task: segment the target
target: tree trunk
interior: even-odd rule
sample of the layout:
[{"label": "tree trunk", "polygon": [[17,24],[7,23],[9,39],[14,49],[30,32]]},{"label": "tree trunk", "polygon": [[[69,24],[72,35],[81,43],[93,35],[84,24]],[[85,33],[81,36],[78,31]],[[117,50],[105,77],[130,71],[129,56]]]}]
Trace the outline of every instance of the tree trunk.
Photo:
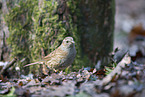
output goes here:
[{"label": "tree trunk", "polygon": [[114,24],[115,6],[115,1],[113,0],[81,0],[79,6],[81,13],[82,17],[80,18],[81,20],[79,28],[78,26],[80,33],[81,31],[81,37],[82,55],[87,55],[95,65],[98,60],[101,60],[103,66],[108,64],[108,58],[107,58],[109,54],[112,50],[113,46],[113,38]]},{"label": "tree trunk", "polygon": [[4,15],[8,13],[8,9],[6,3],[6,1],[4,0],[0,0],[0,61],[8,61],[9,51],[8,46],[6,42],[7,36],[8,38],[8,32],[9,34],[8,28],[5,22],[4,21]]},{"label": "tree trunk", "polygon": [[[6,15],[5,19],[10,31],[8,42],[12,50],[12,56],[18,56],[19,60],[21,60],[24,58],[29,59],[24,61],[22,65],[28,62],[32,62],[41,59],[41,54],[46,55],[53,51],[57,47],[58,47],[63,39],[68,36],[72,36],[74,38],[76,45],[77,55],[74,64],[75,68],[80,68],[83,66],[85,67],[89,65],[93,63],[96,64],[98,60],[104,60],[101,62],[109,62],[106,60],[108,55],[112,50],[113,46],[113,39],[114,17],[114,7],[115,5],[114,0],[79,0],[81,1],[75,0],[38,0],[40,1],[34,0],[18,0],[18,5],[20,6],[15,6],[10,10],[8,15]],[[9,7],[14,6],[13,2],[10,2]],[[90,64],[88,59],[91,60]],[[44,52],[44,54],[41,53]]]}]

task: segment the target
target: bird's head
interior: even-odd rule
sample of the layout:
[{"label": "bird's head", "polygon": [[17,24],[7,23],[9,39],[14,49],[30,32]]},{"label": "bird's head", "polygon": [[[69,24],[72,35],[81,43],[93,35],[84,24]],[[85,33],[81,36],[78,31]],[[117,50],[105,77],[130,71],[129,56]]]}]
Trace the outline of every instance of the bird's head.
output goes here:
[{"label": "bird's head", "polygon": [[72,37],[67,37],[63,40],[62,44],[65,48],[66,47],[70,48],[74,46],[75,44],[75,43]]}]

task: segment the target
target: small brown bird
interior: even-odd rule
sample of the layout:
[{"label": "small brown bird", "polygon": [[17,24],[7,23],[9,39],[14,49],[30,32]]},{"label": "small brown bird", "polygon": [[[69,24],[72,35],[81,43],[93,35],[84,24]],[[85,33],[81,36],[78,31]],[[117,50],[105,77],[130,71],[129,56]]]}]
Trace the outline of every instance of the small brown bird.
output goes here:
[{"label": "small brown bird", "polygon": [[46,64],[44,65],[43,66],[43,72],[45,72],[47,68],[55,70],[62,70],[71,65],[73,62],[76,55],[75,43],[72,37],[66,37],[63,41],[61,45],[56,49],[52,52],[51,53],[44,57],[44,61],[37,62],[25,65],[24,67],[29,66],[35,64]]}]

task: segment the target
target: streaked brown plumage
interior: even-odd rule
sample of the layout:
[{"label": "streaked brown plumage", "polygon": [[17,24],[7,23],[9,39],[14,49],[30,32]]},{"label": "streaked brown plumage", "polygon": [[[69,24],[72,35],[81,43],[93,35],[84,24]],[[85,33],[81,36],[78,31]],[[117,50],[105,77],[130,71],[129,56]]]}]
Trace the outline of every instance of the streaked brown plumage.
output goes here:
[{"label": "streaked brown plumage", "polygon": [[30,65],[37,64],[46,64],[44,65],[43,66],[43,70],[44,72],[48,70],[46,69],[49,68],[55,70],[60,70],[64,69],[73,63],[74,59],[76,55],[75,42],[74,42],[72,37],[66,37],[63,41],[61,45],[56,49],[52,52],[51,53],[44,57],[44,61],[37,62],[26,65],[25,66],[25,67]]}]

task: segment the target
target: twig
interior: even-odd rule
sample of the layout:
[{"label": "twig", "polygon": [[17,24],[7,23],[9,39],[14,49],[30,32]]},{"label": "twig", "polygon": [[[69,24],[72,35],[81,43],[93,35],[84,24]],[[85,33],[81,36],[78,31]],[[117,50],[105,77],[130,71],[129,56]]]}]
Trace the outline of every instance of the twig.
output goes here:
[{"label": "twig", "polygon": [[0,71],[0,75],[4,74],[10,67],[14,65],[14,64],[17,60],[17,58],[13,58],[13,60],[9,63],[5,66],[7,67],[2,67],[4,68]]},{"label": "twig", "polygon": [[109,83],[114,77],[116,75],[120,76],[119,75],[121,74],[122,70],[125,66],[125,64],[129,64],[131,61],[130,57],[128,57],[128,54],[126,54],[121,61],[116,67],[113,71],[104,78],[103,79],[101,82],[101,85],[105,85]]}]

